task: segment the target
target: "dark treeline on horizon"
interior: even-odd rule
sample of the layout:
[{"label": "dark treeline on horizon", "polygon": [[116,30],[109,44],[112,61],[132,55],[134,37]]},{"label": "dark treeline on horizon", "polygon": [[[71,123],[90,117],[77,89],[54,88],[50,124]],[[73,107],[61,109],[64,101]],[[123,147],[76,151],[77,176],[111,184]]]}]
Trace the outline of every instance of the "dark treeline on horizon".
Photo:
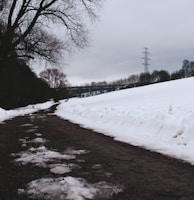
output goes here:
[{"label": "dark treeline on horizon", "polygon": [[133,74],[129,76],[126,78],[122,78],[114,81],[108,82],[107,81],[93,82],[84,84],[84,86],[93,86],[116,85],[122,85],[127,87],[128,86],[133,87],[137,86],[141,86],[150,84],[163,82],[173,80],[185,78],[189,77],[194,76],[194,64],[192,61],[191,64],[188,60],[184,60],[183,63],[183,67],[179,70],[170,73],[166,70],[154,70],[151,72],[146,72],[148,73],[143,72],[139,74]]}]

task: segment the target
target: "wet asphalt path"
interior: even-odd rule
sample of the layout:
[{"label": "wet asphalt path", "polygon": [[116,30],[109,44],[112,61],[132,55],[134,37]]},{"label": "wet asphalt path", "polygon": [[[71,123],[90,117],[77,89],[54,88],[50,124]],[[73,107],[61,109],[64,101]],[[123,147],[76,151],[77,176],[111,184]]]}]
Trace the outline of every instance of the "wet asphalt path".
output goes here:
[{"label": "wet asphalt path", "polygon": [[[12,200],[33,199],[58,199],[55,197],[33,196],[26,193],[27,184],[33,181],[43,178],[55,178],[55,180],[61,177],[74,177],[86,181],[85,185],[95,186],[102,191],[90,198],[83,195],[81,199],[94,199],[131,200],[169,200],[194,200],[194,166],[148,151],[126,144],[114,141],[111,137],[107,137],[89,130],[82,128],[78,125],[69,122],[52,115],[52,110],[48,110],[37,113],[20,117],[8,121],[0,125],[0,200]],[[63,158],[39,161],[42,165],[31,163],[24,164],[21,162],[16,162],[16,159],[21,158],[21,152],[33,152],[37,153],[37,149],[43,146],[51,153],[58,152],[60,156],[71,155],[75,158],[63,160]],[[62,174],[51,173],[55,169],[50,167],[57,163],[73,166],[69,171]],[[46,154],[44,150],[39,150],[37,155],[42,159],[41,155]],[[69,199],[65,195],[60,199]]]}]

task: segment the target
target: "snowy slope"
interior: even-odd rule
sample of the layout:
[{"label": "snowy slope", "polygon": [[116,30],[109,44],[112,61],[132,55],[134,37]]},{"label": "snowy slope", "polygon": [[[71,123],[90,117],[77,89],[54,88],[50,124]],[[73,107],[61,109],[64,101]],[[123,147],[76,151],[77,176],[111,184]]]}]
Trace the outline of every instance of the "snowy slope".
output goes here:
[{"label": "snowy slope", "polygon": [[194,125],[193,121],[194,117],[194,94],[193,90],[194,86],[194,78],[187,78],[189,79],[184,79],[157,84],[114,92],[109,93],[97,96],[79,99],[80,98],[70,99],[68,102],[62,101],[57,110],[56,114],[61,117],[80,124],[85,127],[93,129],[106,135],[113,136],[115,140],[124,142],[139,146],[184,160],[194,164]]}]

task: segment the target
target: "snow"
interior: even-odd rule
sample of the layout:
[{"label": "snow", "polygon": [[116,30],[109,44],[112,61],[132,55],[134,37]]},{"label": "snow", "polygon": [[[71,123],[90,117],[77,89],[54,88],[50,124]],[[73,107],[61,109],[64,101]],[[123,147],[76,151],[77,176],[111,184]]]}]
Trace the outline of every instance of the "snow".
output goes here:
[{"label": "snow", "polygon": [[[22,151],[18,153],[12,153],[11,156],[14,157],[14,163],[18,163],[22,165],[29,165],[29,164],[37,166],[41,168],[50,168],[51,177],[44,178],[40,178],[32,181],[25,186],[25,188],[19,188],[17,191],[20,196],[28,197],[31,199],[53,200],[56,199],[61,200],[65,199],[70,200],[80,200],[101,198],[105,199],[109,198],[113,195],[123,191],[123,187],[119,185],[115,185],[104,181],[101,181],[97,183],[90,183],[86,180],[82,178],[73,177],[69,176],[63,176],[67,173],[71,172],[73,169],[78,170],[81,168],[78,164],[72,163],[65,163],[68,161],[73,159],[75,161],[78,156],[91,152],[87,150],[82,150],[76,149],[72,147],[68,147],[61,153],[56,150],[50,150],[45,146],[41,146],[45,143],[46,139],[38,137],[36,133],[36,138],[30,140],[30,137],[20,138],[19,141],[21,145],[25,145],[29,148],[25,151]],[[35,144],[40,146],[38,147],[32,147],[28,144]],[[38,135],[42,135],[40,132]],[[52,178],[56,176],[58,178]]]},{"label": "snow", "polygon": [[[80,162],[85,162],[85,160],[80,160],[76,158],[80,155],[90,153],[89,150],[76,149],[72,147],[65,148],[62,153],[56,150],[50,149],[45,146],[48,141],[43,137],[42,133],[36,132],[38,127],[37,127],[30,123],[27,123],[20,126],[27,128],[26,133],[30,133],[34,132],[34,138],[27,136],[23,138],[19,138],[18,141],[25,150],[17,153],[12,153],[10,156],[13,158],[13,162],[18,165],[19,168],[22,165],[29,165],[36,166],[40,168],[48,168],[50,171],[50,177],[37,179],[32,181],[25,186],[25,188],[18,188],[18,195],[25,197],[27,196],[31,199],[40,199],[51,200],[55,199],[82,200],[87,199],[106,198],[110,198],[113,194],[117,194],[123,190],[122,186],[116,185],[103,181],[96,183],[90,183],[86,180],[82,178],[73,177],[69,176],[63,176],[68,173],[69,173],[73,170],[79,170],[81,168],[78,164],[70,163],[71,161],[79,163]],[[54,103],[51,101],[41,104],[31,105],[26,107],[8,111],[0,108],[0,123],[6,120],[11,119],[17,116],[21,116],[33,113],[38,111],[47,109],[53,105]],[[43,120],[47,118],[43,115],[38,115],[32,114],[30,117],[32,123],[35,118]],[[52,178],[57,177],[59,178]]]},{"label": "snow", "polygon": [[[77,150],[71,147],[66,148],[63,152],[64,153],[61,153],[56,150],[50,150],[45,146],[42,145],[49,141],[46,140],[46,139],[37,136],[37,135],[43,135],[40,133],[37,133],[33,134],[38,137],[35,138],[30,140],[29,137],[21,138],[20,137],[19,141],[22,147],[27,147],[29,148],[27,150],[19,152],[20,153],[12,153],[11,156],[14,157],[14,162],[23,165],[31,164],[40,167],[49,168],[51,173],[55,174],[59,174],[59,175],[71,172],[73,168],[74,169],[79,169],[80,167],[79,165],[72,163],[67,163],[69,164],[64,163],[64,161],[71,160],[75,160],[77,156],[89,153],[89,151],[85,150]],[[29,147],[30,145],[27,144],[35,144],[40,146],[36,147]]]},{"label": "snow", "polygon": [[64,164],[64,163],[62,164],[53,164],[49,165],[50,171],[51,172],[55,174],[64,174],[72,171],[72,169],[78,168],[76,169],[80,168],[80,166],[72,163],[68,164]]},{"label": "snow", "polygon": [[172,81],[141,87],[123,90],[85,98],[75,98],[68,101],[61,101],[61,103],[58,107],[56,113],[59,116],[63,118],[79,124],[84,127],[89,128],[106,135],[112,136],[116,140],[138,146],[186,161],[187,161],[194,165],[194,125],[193,121],[194,117],[194,95],[193,91],[194,81],[194,77],[190,78]]},{"label": "snow", "polygon": [[21,192],[25,193],[33,199],[39,199],[52,200],[54,199],[61,200],[65,199],[70,200],[78,200],[93,199],[96,197],[103,197],[107,198],[122,191],[122,189],[118,186],[113,185],[105,182],[101,182],[94,184],[89,184],[85,179],[66,176],[68,177],[52,178],[44,178],[32,181],[27,186],[27,190],[25,191],[21,189],[17,192],[21,193]]},{"label": "snow", "polygon": [[40,137],[38,137],[34,139],[29,142],[30,143],[36,143],[43,144],[47,142],[48,141]]},{"label": "snow", "polygon": [[[194,125],[193,121],[194,115],[194,95],[192,87],[194,84],[194,77],[190,78],[135,88],[118,91],[96,96],[85,98],[77,98],[61,101],[55,114],[63,118],[79,124],[84,127],[92,129],[103,134],[111,136],[116,140],[138,146],[186,161],[194,165]],[[72,163],[68,163],[72,161],[83,162],[86,161],[77,159],[78,156],[90,152],[87,150],[78,150],[71,147],[65,149],[62,153],[52,149],[49,149],[45,146],[48,141],[42,137],[42,133],[36,133],[37,129],[31,124],[25,124],[21,126],[30,128],[26,132],[35,132],[35,138],[31,139],[28,137],[18,139],[25,151],[13,154],[15,163],[23,165],[29,164],[49,169],[52,176],[46,178],[44,177],[31,182],[23,189],[18,189],[18,195],[26,195],[33,199],[66,199],[73,200],[109,198],[114,194],[122,191],[123,187],[102,181],[97,183],[90,183],[86,180],[82,178],[67,176],[63,175],[74,169],[79,169],[79,165]],[[8,111],[0,108],[0,122],[10,119],[14,117],[32,113],[41,110],[47,109],[55,103],[51,101],[42,104],[32,105],[26,107]],[[102,168],[102,164],[95,164],[92,168],[98,170]],[[45,116],[39,116],[40,120],[44,120]],[[107,172],[107,177],[111,175]],[[57,179],[52,177],[57,175]],[[32,122],[34,116],[32,115]]]},{"label": "snow", "polygon": [[36,112],[40,110],[44,110],[47,109],[53,105],[55,103],[52,101],[48,101],[48,102],[36,104],[35,105],[31,105],[12,110],[5,110],[1,108],[0,109],[0,122],[4,122],[3,121],[11,119],[18,116],[22,116],[28,114],[30,114]]},{"label": "snow", "polygon": [[75,156],[73,155],[62,154],[59,152],[51,150],[48,150],[45,146],[41,146],[36,148],[34,147],[32,147],[26,151],[21,152],[14,155],[12,156],[19,157],[14,160],[14,161],[22,165],[33,164],[36,166],[43,167],[47,167],[48,165],[46,164],[52,161],[62,160],[66,160],[75,159]]},{"label": "snow", "polygon": [[74,148],[70,147],[69,147],[63,152],[69,155],[78,155],[87,154],[91,151],[85,150],[75,150]]}]

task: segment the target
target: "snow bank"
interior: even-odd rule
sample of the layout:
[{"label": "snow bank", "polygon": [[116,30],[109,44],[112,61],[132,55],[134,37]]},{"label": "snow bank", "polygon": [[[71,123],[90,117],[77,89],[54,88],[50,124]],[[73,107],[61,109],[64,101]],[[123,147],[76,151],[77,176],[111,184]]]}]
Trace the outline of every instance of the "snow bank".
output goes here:
[{"label": "snow bank", "polygon": [[157,84],[114,92],[109,93],[97,96],[79,99],[80,98],[70,99],[68,102],[62,101],[61,102],[57,109],[56,114],[61,117],[80,124],[85,127],[93,129],[97,131],[113,137],[117,140],[146,148],[158,152],[188,161],[194,164],[194,125],[193,121],[194,117],[194,93],[192,92],[194,84],[194,78],[187,78],[189,79],[184,79]]},{"label": "snow bank", "polygon": [[27,106],[12,110],[5,110],[1,108],[0,109],[0,122],[2,122],[9,119],[19,116],[24,116],[22,115],[33,113],[38,111],[41,110],[47,109],[53,105],[55,103],[52,101],[48,101],[48,102],[32,105]]}]

